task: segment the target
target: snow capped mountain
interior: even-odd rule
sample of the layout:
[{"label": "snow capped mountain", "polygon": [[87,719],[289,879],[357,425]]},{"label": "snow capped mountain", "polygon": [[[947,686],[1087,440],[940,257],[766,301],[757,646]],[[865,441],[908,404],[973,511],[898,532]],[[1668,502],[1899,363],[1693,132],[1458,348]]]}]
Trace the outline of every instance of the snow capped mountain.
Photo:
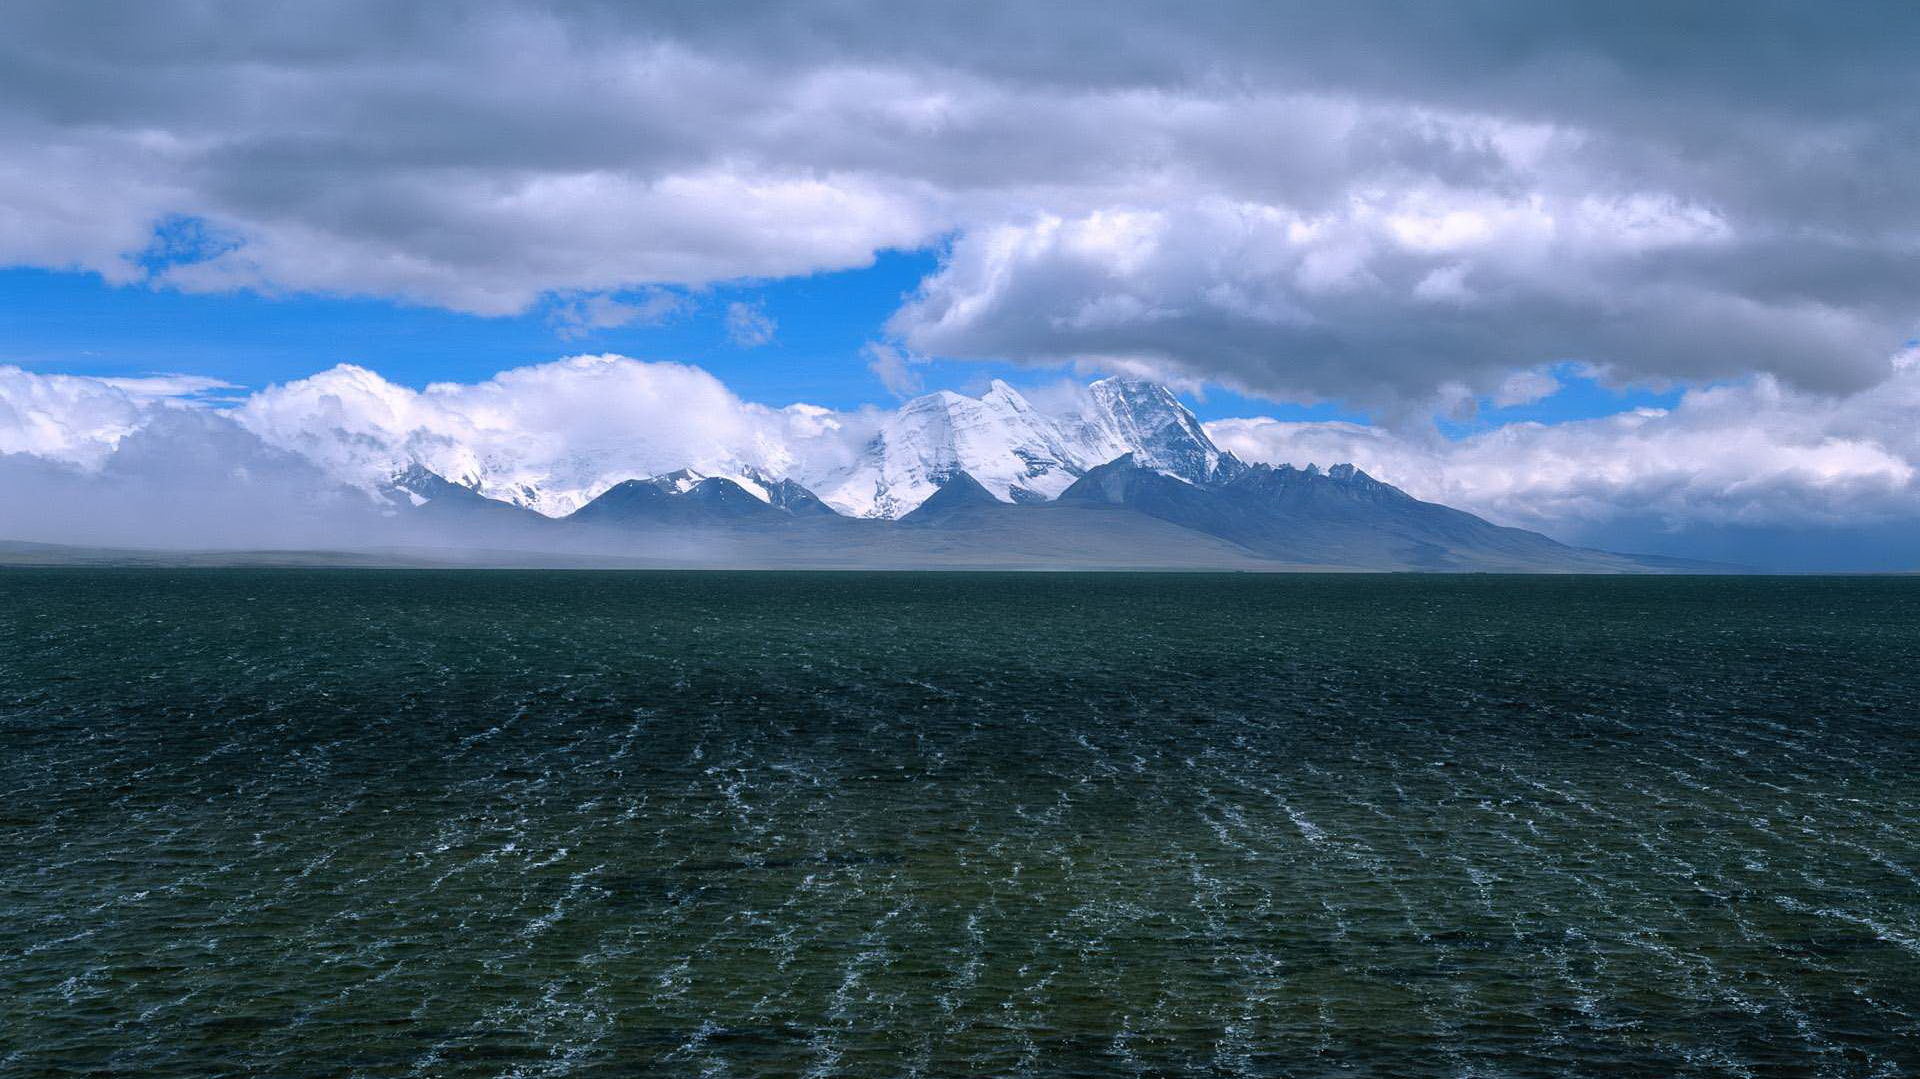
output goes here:
[{"label": "snow capped mountain", "polygon": [[339,482],[377,496],[415,465],[463,487],[553,517],[564,517],[620,482],[691,468],[706,476],[728,477],[765,497],[767,483],[751,482],[750,469],[772,477],[842,468],[872,425],[864,416],[799,404],[779,410],[741,400],[710,374],[695,368],[609,356],[584,356],[500,373],[483,383],[435,384],[419,390],[393,383],[372,371],[349,364],[261,391],[232,413],[234,420],[267,444],[308,458]]},{"label": "snow capped mountain", "polygon": [[1196,484],[1216,480],[1223,468],[1234,472],[1244,465],[1218,448],[1205,433],[1196,417],[1165,386],[1140,380],[1107,377],[1088,387],[1096,407],[1090,409],[1085,422],[1097,431],[1097,441],[1104,447],[1119,447],[1119,451],[1090,462],[1088,467],[1104,463],[1124,452],[1131,452],[1139,466],[1155,469]]},{"label": "snow capped mountain", "polygon": [[895,518],[918,506],[956,472],[965,471],[1002,501],[1045,501],[1063,491],[1085,468],[1092,448],[1080,443],[1059,420],[1044,414],[1004,382],[996,380],[979,399],[944,390],[910,400],[885,420],[851,467],[814,485],[817,493],[830,505],[851,516]]},{"label": "snow capped mountain", "polygon": [[1205,482],[1239,463],[1210,442],[1195,416],[1161,385],[1137,380],[1110,378],[1093,383],[1077,409],[1060,416],[1042,412],[1005,382],[995,380],[979,399],[944,390],[913,399],[888,418],[852,466],[815,486],[823,500],[852,516],[895,518],[917,507],[956,472],[966,472],[998,500],[1010,502],[1051,501],[1088,470],[1129,452],[1143,465],[1192,482]]},{"label": "snow capped mountain", "polygon": [[685,470],[647,480],[627,480],[614,486],[571,515],[568,520],[590,525],[627,524],[709,525],[764,521],[782,516],[784,511],[764,498],[758,497],[731,479],[719,477],[697,477]]},{"label": "snow capped mountain", "polygon": [[554,518],[567,516],[628,479],[656,479],[681,494],[707,479],[726,479],[758,500],[792,512],[896,519],[911,511],[956,473],[965,472],[1003,503],[1052,500],[1090,469],[1130,452],[1141,465],[1196,483],[1219,479],[1222,469],[1245,467],[1211,443],[1194,416],[1164,386],[1114,377],[1094,383],[1066,404],[1043,409],[997,379],[978,397],[945,390],[914,398],[893,411],[836,411],[800,404],[777,410],[739,400],[704,372],[667,364],[644,365],[619,357],[579,357],[509,372],[475,385],[436,384],[420,391],[390,383],[371,371],[346,365],[256,394],[234,417],[266,443],[308,459],[341,483],[385,503],[427,497],[424,475]]},{"label": "snow capped mountain", "polygon": [[800,453],[762,437],[752,446],[758,459],[790,463],[794,475],[782,476],[710,445],[690,444],[678,450],[678,459],[699,464],[658,473],[645,466],[675,451],[652,445],[645,454],[621,454],[615,448],[567,457],[537,469],[496,447],[483,458],[457,439],[407,439],[370,450],[395,479],[422,465],[482,494],[561,517],[629,478],[646,478],[672,493],[684,493],[710,477],[729,480],[758,499],[798,512],[837,512],[854,517],[897,518],[913,510],[956,473],[966,472],[994,497],[1005,502],[1051,501],[1090,469],[1129,452],[1139,464],[1193,483],[1210,482],[1244,465],[1212,444],[1194,415],[1165,387],[1139,380],[1110,378],[1093,383],[1073,407],[1059,414],[1044,412],[1008,384],[996,379],[979,398],[943,389],[911,400],[880,418],[875,431],[849,463],[840,464],[827,455]]},{"label": "snow capped mountain", "polygon": [[829,514],[835,512],[809,489],[790,479],[773,477],[763,469],[750,465],[744,465],[733,471],[708,473],[686,468],[652,478],[646,482],[672,494],[696,494],[735,487],[762,503],[799,516]]}]

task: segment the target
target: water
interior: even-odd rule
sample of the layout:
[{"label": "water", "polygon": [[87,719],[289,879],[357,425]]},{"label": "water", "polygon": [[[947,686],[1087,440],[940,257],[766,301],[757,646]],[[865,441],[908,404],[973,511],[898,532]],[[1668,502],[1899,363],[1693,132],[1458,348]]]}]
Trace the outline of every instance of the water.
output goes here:
[{"label": "water", "polygon": [[1920,580],[30,570],[0,573],[0,1075],[307,1075],[1901,1075],[1920,1069]]}]

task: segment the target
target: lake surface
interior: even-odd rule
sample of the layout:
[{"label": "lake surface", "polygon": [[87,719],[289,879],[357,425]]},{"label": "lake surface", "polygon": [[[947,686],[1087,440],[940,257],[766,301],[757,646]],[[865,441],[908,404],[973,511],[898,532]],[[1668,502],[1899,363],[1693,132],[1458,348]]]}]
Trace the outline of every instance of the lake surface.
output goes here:
[{"label": "lake surface", "polygon": [[653,574],[579,572],[0,570],[0,1075],[1449,1075],[1905,1075],[1920,1063],[1920,580],[1099,575]]}]

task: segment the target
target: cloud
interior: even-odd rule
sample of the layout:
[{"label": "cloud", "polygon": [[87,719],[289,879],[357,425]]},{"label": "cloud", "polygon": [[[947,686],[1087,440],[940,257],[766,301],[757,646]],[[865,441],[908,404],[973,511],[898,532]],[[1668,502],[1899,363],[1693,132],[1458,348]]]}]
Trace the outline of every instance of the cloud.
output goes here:
[{"label": "cloud", "polygon": [[[10,519],[3,539],[218,546],[368,544],[380,485],[415,461],[491,495],[562,515],[619,481],[688,467],[723,475],[755,468],[815,485],[841,474],[875,435],[885,412],[745,402],[707,371],[601,354],[512,369],[481,381],[410,388],[350,364],[258,391],[231,408],[192,395],[205,381],[175,376],[140,381],[144,396],[104,380],[0,368],[0,504],[35,507]],[[1832,567],[1834,552],[1851,551],[1857,568],[1912,567],[1920,559],[1920,350],[1896,355],[1889,379],[1873,390],[1841,395],[1811,394],[1767,374],[1683,392],[1674,405],[1561,423],[1515,422],[1449,440],[1433,429],[1253,417],[1212,421],[1206,428],[1219,444],[1246,459],[1299,464],[1350,461],[1416,495],[1583,544],[1781,564],[1789,545],[1804,567]],[[1031,400],[1058,415],[1078,410],[1084,390],[1056,383],[1036,389]],[[875,358],[917,376],[909,357],[881,345]],[[1555,380],[1589,376],[1561,370]]]},{"label": "cloud", "polygon": [[309,460],[269,447],[221,413],[198,407],[148,408],[137,426],[118,434],[104,450],[93,447],[76,462],[53,455],[0,451],[0,499],[31,510],[10,515],[0,539],[113,547],[181,549],[338,549],[378,545],[384,526],[377,504],[364,492],[346,489]]},{"label": "cloud", "polygon": [[920,392],[924,387],[924,382],[914,367],[925,362],[923,358],[917,357],[892,344],[872,341],[863,347],[863,355],[867,358],[869,371],[875,375],[888,392],[897,397],[906,397]]},{"label": "cloud", "polygon": [[211,390],[236,388],[220,380],[195,376],[167,375],[102,379],[30,372],[15,366],[0,365],[0,454],[22,454],[96,470],[126,437],[152,422],[161,410]]},{"label": "cloud", "polygon": [[1564,387],[1551,370],[1543,368],[1530,368],[1516,371],[1506,377],[1492,394],[1491,403],[1497,408],[1505,408],[1534,403],[1552,396]]},{"label": "cloud", "polygon": [[96,381],[119,390],[138,400],[155,400],[169,398],[198,398],[219,390],[237,390],[243,388],[236,384],[216,378],[173,373],[123,377],[102,377]]},{"label": "cloud", "polygon": [[1920,257],[1919,11],[1901,6],[1746,3],[1704,20],[1675,4],[1566,6],[1495,0],[1461,9],[1383,4],[988,4],[948,9],[847,2],[739,7],[494,2],[445,11],[376,3],[276,6],[182,0],[138,5],[10,3],[0,21],[0,263],[82,270],[177,288],[376,296],[495,316],[555,303],[569,333],[635,314],[623,294],[867,266],[880,250],[952,245],[946,264],[893,322],[902,345],[941,356],[1128,364],[1289,398],[1341,397],[1413,414],[1450,384],[1493,393],[1513,371],[1577,359],[1638,376],[1695,381],[1765,372],[1798,389],[1845,395],[1888,375],[1883,357],[1914,334]]},{"label": "cloud", "polygon": [[[1672,409],[1637,409],[1599,418],[1554,424],[1526,422],[1497,426],[1455,441],[1353,423],[1287,422],[1264,418],[1217,420],[1206,428],[1221,445],[1250,460],[1293,463],[1350,461],[1417,496],[1464,508],[1503,523],[1548,531],[1556,536],[1601,545],[1722,529],[1820,530],[1832,537],[1899,522],[1920,526],[1920,430],[1912,421],[1920,411],[1920,356],[1908,351],[1895,359],[1893,376],[1875,390],[1835,397],[1798,392],[1770,375],[1686,392]],[[1745,557],[1767,562],[1765,543],[1755,543]],[[1908,562],[1920,557],[1920,538],[1904,555]]]},{"label": "cloud", "polygon": [[687,309],[688,305],[684,297],[666,290],[654,289],[643,292],[638,299],[626,300],[605,294],[564,296],[556,299],[548,317],[560,337],[575,340],[599,330],[638,324],[656,325]]},{"label": "cloud", "polygon": [[1208,200],[1182,207],[1053,217],[969,233],[888,327],[906,346],[931,355],[1046,363],[1093,357],[1218,381],[1255,393],[1293,400],[1338,399],[1383,408],[1433,405],[1454,384],[1507,397],[1512,374],[1550,360],[1576,360],[1605,367],[1624,378],[1714,379],[1765,370],[1799,386],[1830,392],[1856,390],[1886,377],[1885,357],[1907,333],[1895,311],[1840,306],[1803,295],[1762,303],[1727,286],[1723,264],[1754,255],[1710,212],[1682,205],[1531,193],[1499,198],[1466,191],[1404,190],[1377,198],[1356,197],[1338,209],[1313,215],[1271,205]]},{"label": "cloud", "polygon": [[619,481],[688,467],[723,474],[751,466],[778,476],[823,474],[844,462],[859,444],[865,419],[802,404],[778,409],[742,401],[715,377],[696,367],[600,355],[513,369],[478,383],[436,383],[415,391],[362,368],[345,364],[312,377],[266,388],[235,411],[237,421],[266,444],[316,462],[329,474],[361,487],[375,486],[415,462],[493,497],[523,502],[549,515],[565,515]]},{"label": "cloud", "polygon": [[770,343],[774,339],[778,323],[766,313],[762,303],[748,303],[736,301],[729,303],[726,309],[725,320],[728,339],[735,346],[741,348],[756,348]]}]

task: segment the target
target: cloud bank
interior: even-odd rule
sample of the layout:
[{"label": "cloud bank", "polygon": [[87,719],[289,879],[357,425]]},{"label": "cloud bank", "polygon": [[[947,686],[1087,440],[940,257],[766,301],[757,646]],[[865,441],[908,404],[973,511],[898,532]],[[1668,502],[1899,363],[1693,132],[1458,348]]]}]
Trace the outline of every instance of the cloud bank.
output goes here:
[{"label": "cloud bank", "polygon": [[[561,516],[618,481],[690,467],[721,475],[749,467],[813,484],[845,467],[874,434],[883,413],[748,403],[703,369],[601,354],[510,370],[480,382],[404,387],[361,367],[345,366],[254,393],[232,406],[206,401],[196,379],[100,380],[0,368],[0,503],[14,508],[1,539],[153,545],[342,544],[379,508],[379,485],[415,462],[495,496]],[[1217,420],[1206,427],[1218,444],[1249,460],[1306,465],[1350,461],[1414,494],[1579,543],[1731,557],[1769,565],[1768,544],[1786,536],[1879,536],[1845,563],[1853,569],[1920,566],[1920,399],[1920,351],[1898,355],[1888,381],[1874,390],[1836,397],[1797,390],[1771,375],[1686,392],[1675,406],[1557,424],[1509,423],[1456,439],[1414,436],[1387,426],[1248,418]],[[1551,393],[1553,376],[1535,371],[1513,394]],[[1058,387],[1032,396],[1044,406],[1072,396]],[[1811,549],[1793,568],[1829,566]]]},{"label": "cloud bank", "polygon": [[436,383],[419,392],[388,381],[372,371],[348,365],[256,393],[231,414],[238,424],[266,444],[302,456],[348,484],[371,488],[414,462],[503,500],[519,501],[552,516],[563,516],[621,480],[690,468],[720,474],[751,466],[777,476],[826,474],[849,458],[871,433],[872,421],[859,413],[838,413],[801,403],[780,410],[743,401],[705,370],[672,363],[644,363],[618,356],[584,356],[506,371],[478,384]]},{"label": "cloud bank", "polygon": [[1569,358],[1607,367],[1623,378],[1697,381],[1764,375],[1792,391],[1846,396],[1891,376],[1886,358],[1914,336],[1920,260],[1920,10],[1907,5],[1752,3],[1713,9],[1653,2],[1580,7],[1497,0],[1459,5],[987,4],[948,9],[860,3],[704,5],[161,2],[131,6],[68,1],[7,4],[0,27],[0,263],[83,270],[172,288],[369,295],[493,316],[544,307],[569,332],[660,317],[660,290],[863,266],[883,249],[941,247],[945,262],[888,324],[903,354],[1027,361],[1089,360],[1297,399],[1336,398],[1412,415],[1452,392],[1491,393],[1516,371]]},{"label": "cloud bank", "polygon": [[1247,459],[1264,461],[1349,460],[1422,498],[1468,509],[1491,519],[1591,545],[1730,559],[1769,567],[1879,569],[1920,567],[1920,359],[1911,349],[1894,358],[1892,376],[1874,389],[1838,396],[1807,393],[1765,374],[1731,385],[1689,390],[1672,409],[1639,409],[1601,418],[1558,423],[1510,423],[1458,439],[1410,436],[1388,427],[1347,423],[1285,422],[1268,418],[1228,419],[1206,425],[1215,441]]}]

